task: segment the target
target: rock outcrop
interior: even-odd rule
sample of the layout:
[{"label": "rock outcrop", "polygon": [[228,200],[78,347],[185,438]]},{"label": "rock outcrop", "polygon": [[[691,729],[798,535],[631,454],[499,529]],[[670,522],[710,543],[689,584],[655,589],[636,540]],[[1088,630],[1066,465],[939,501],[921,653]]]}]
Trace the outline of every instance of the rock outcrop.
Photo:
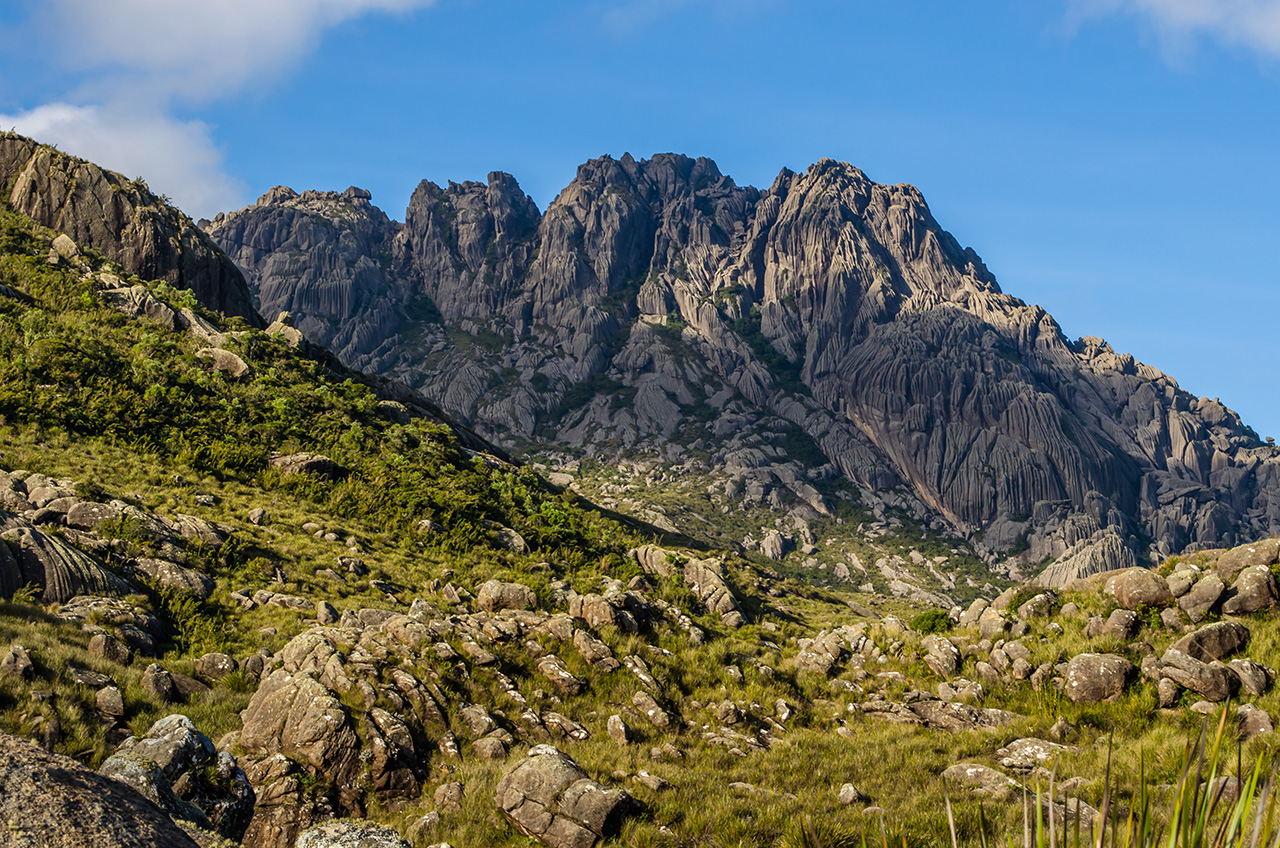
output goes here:
[{"label": "rock outcrop", "polygon": [[77,246],[95,249],[130,273],[147,280],[162,280],[178,288],[190,289],[201,303],[213,310],[241,317],[256,326],[261,324],[244,278],[233,262],[186,216],[162,198],[153,194],[141,180],[133,180],[13,133],[0,134],[0,174],[9,207],[47,227],[65,234]]},{"label": "rock outcrop", "polygon": [[[240,265],[269,314],[287,309],[311,340],[332,346],[346,363],[407,381],[489,438],[519,449],[542,437],[607,458],[620,450],[672,462],[668,445],[729,444],[709,460],[729,497],[815,517],[829,508],[808,477],[839,472],[870,492],[897,491],[901,506],[967,537],[990,558],[1011,557],[1024,568],[1047,561],[1044,582],[1057,585],[1087,574],[1138,564],[1147,538],[1158,555],[1234,543],[1280,532],[1280,457],[1221,402],[1183,392],[1172,378],[1091,337],[1070,341],[1046,312],[1004,293],[978,256],[939,226],[915,187],[879,185],[849,165],[824,159],[800,174],[784,170],[767,190],[739,187],[707,160],[667,154],[647,160],[600,158],[585,165],[542,215],[509,175],[492,173],[486,183],[420,184],[401,224],[391,221],[357,188],[340,194],[273,189],[254,206],[216,218],[209,234]],[[788,539],[767,533],[757,547],[772,556],[787,556]]]},{"label": "rock outcrop", "polygon": [[174,848],[196,848],[197,843],[171,820],[169,815],[133,789],[110,778],[99,775],[70,758],[52,754],[8,734],[0,733],[0,827],[5,845],[37,848],[81,848],[87,844],[103,848],[151,848],[162,845]]}]

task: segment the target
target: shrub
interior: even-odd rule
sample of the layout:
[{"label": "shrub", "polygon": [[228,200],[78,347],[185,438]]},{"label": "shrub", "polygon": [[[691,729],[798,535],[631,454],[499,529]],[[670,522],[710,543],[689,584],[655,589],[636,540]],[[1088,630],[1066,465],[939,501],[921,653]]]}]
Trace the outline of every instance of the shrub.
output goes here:
[{"label": "shrub", "polygon": [[932,609],[916,615],[911,621],[911,628],[918,633],[927,635],[932,634],[944,633],[950,630],[953,624],[947,611],[939,609]]}]

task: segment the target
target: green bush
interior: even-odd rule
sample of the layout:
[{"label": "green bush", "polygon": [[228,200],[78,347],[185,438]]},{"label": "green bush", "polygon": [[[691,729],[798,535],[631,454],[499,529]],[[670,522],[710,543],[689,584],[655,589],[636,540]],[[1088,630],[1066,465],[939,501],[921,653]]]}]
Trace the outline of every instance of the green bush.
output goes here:
[{"label": "green bush", "polygon": [[944,633],[950,630],[953,624],[947,611],[939,609],[932,609],[914,616],[911,621],[911,628],[918,633],[926,635]]}]

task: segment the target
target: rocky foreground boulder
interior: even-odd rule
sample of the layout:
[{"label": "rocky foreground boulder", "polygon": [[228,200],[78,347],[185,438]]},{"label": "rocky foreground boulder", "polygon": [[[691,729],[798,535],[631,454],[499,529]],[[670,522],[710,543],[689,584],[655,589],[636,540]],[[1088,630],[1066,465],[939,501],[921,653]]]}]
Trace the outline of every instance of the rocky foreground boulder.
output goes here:
[{"label": "rocky foreground boulder", "polygon": [[625,791],[606,789],[587,775],[572,758],[550,745],[538,745],[531,749],[528,757],[516,763],[499,781],[494,798],[500,811],[519,831],[553,848],[592,848],[599,840],[617,834],[625,817],[633,811],[634,802]]},{"label": "rocky foreground boulder", "polygon": [[16,737],[0,733],[0,844],[20,848],[198,848],[198,843],[179,827],[165,811],[127,785],[98,774],[69,758],[52,754]]}]

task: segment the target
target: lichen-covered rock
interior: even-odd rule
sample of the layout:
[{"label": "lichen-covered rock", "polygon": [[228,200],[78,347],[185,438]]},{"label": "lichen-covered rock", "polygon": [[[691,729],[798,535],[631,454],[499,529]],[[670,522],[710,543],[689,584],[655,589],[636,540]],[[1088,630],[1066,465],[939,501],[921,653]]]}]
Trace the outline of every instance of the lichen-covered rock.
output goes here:
[{"label": "lichen-covered rock", "polygon": [[248,754],[268,754],[282,753],[310,767],[316,775],[322,774],[338,785],[348,783],[360,769],[359,740],[344,706],[332,692],[307,673],[291,673],[281,668],[261,683],[246,709],[240,740],[241,749]]},{"label": "lichen-covered rock", "polygon": [[1136,610],[1141,605],[1160,606],[1172,600],[1172,594],[1166,581],[1158,574],[1148,569],[1134,568],[1121,573],[1109,581],[1110,590],[1119,605],[1127,610]]},{"label": "lichen-covered rock", "polygon": [[98,774],[71,759],[46,752],[15,737],[0,732],[0,811],[0,839],[13,846],[49,848],[155,848],[197,848],[197,843],[172,821],[166,812],[129,786]]},{"label": "lichen-covered rock", "polygon": [[388,828],[371,824],[352,822],[334,822],[315,826],[302,833],[298,838],[294,848],[411,848],[395,831]]},{"label": "lichen-covered rock", "polygon": [[1178,604],[1187,614],[1193,623],[1199,623],[1216,606],[1226,590],[1226,585],[1217,574],[1211,573],[1202,577],[1184,594],[1178,598]]},{"label": "lichen-covered rock", "polygon": [[1223,614],[1236,615],[1252,613],[1273,607],[1278,599],[1276,580],[1268,566],[1258,565],[1242,569],[1237,576],[1230,595],[1222,604]]},{"label": "lichen-covered rock", "polygon": [[1065,685],[1066,694],[1076,703],[1095,703],[1103,701],[1112,702],[1118,700],[1136,670],[1132,663],[1118,655],[1085,653],[1072,658],[1068,664]]},{"label": "lichen-covered rock", "polygon": [[530,610],[538,608],[537,594],[530,588],[522,584],[491,580],[482,584],[477,591],[476,603],[479,608],[491,613],[503,610]]},{"label": "lichen-covered rock", "polygon": [[1172,680],[1180,686],[1195,692],[1211,702],[1220,702],[1233,695],[1239,685],[1239,678],[1219,662],[1203,662],[1177,650],[1169,649],[1161,658],[1160,674],[1164,677]]},{"label": "lichen-covered rock", "polygon": [[1269,538],[1235,547],[1221,555],[1217,560],[1216,569],[1222,580],[1228,583],[1233,582],[1239,573],[1247,568],[1258,566],[1268,566],[1280,560],[1280,538]]},{"label": "lichen-covered rock", "polygon": [[592,848],[600,840],[616,834],[635,804],[625,791],[606,789],[594,781],[567,755],[548,745],[540,745],[530,750],[528,757],[518,762],[500,779],[495,792],[495,801],[500,811],[520,832],[554,848]]},{"label": "lichen-covered rock", "polygon": [[927,636],[921,642],[921,646],[926,652],[924,659],[925,663],[938,675],[945,678],[949,678],[956,674],[962,662],[962,658],[958,649],[948,640],[940,636]]},{"label": "lichen-covered rock", "polygon": [[1248,628],[1238,622],[1214,622],[1182,637],[1170,646],[1170,650],[1178,651],[1203,662],[1209,662],[1223,659],[1244,649],[1248,643],[1250,636]]},{"label": "lichen-covered rock", "polygon": [[203,601],[211,598],[215,585],[215,580],[196,571],[164,560],[148,558],[140,558],[132,561],[132,567],[139,573],[163,586],[190,594]]}]

